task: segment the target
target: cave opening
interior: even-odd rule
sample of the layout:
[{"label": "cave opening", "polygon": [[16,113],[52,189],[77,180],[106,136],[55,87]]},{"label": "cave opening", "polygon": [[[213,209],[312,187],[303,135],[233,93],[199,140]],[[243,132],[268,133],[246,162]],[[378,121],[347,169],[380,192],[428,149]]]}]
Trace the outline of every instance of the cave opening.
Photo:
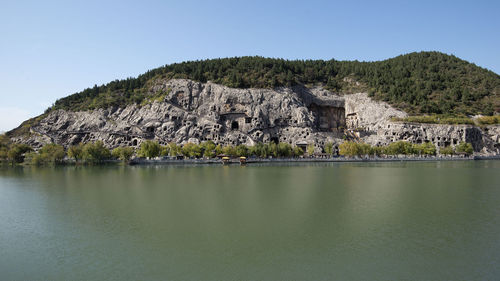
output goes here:
[{"label": "cave opening", "polygon": [[321,131],[332,131],[337,130],[341,127],[345,127],[346,123],[345,108],[343,107],[338,107],[326,105],[320,105],[314,104],[309,107],[315,117],[316,121],[316,127]]},{"label": "cave opening", "polygon": [[239,123],[236,121],[232,121],[231,126],[231,130],[238,130],[239,128]]}]

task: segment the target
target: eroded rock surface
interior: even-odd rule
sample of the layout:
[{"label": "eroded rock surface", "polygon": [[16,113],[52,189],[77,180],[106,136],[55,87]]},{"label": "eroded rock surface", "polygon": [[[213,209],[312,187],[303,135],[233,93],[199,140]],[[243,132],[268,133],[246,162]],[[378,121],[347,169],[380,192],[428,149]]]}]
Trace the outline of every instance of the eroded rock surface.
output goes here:
[{"label": "eroded rock surface", "polygon": [[224,145],[253,144],[257,142],[287,142],[293,145],[301,145],[314,144],[319,152],[326,142],[333,142],[336,147],[346,139],[345,134],[356,130],[360,140],[373,144],[386,144],[391,141],[405,140],[417,143],[429,141],[439,146],[455,145],[462,141],[467,141],[472,143],[476,151],[490,154],[499,152],[500,130],[498,126],[490,126],[484,130],[470,125],[435,125],[392,122],[391,117],[405,117],[406,113],[395,109],[385,103],[373,101],[365,94],[340,95],[327,91],[320,87],[312,88],[300,87],[269,89],[234,89],[212,83],[201,83],[183,79],[157,80],[150,88],[150,93],[164,92],[168,93],[163,100],[144,105],[130,105],[124,108],[111,108],[80,112],[72,112],[61,110],[54,111],[33,126],[29,137],[22,137],[14,140],[39,147],[45,143],[52,142],[66,146],[78,143],[101,140],[110,148],[124,145],[137,146],[144,140],[156,140],[162,144],[173,142],[180,143],[210,141]]}]

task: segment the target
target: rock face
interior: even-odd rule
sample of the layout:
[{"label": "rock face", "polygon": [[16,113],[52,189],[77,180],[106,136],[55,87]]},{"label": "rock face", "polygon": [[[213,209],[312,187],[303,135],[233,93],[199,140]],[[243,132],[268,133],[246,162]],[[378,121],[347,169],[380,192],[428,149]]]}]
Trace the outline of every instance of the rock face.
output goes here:
[{"label": "rock face", "polygon": [[439,148],[450,146],[455,146],[461,142],[468,142],[472,144],[475,151],[487,155],[500,154],[500,126],[489,126],[482,129],[476,126],[470,125],[423,124],[417,123],[395,122],[391,121],[392,117],[402,118],[408,116],[403,112],[395,109],[385,103],[372,101],[365,93],[357,93],[359,94],[346,95],[345,99],[347,126],[351,128],[358,128],[360,137],[365,142],[375,145],[386,145],[391,142],[400,141],[406,141],[418,144],[425,142],[430,142]]},{"label": "rock face", "polygon": [[102,140],[108,148],[126,145],[137,146],[144,140],[155,140],[162,144],[172,142],[181,143],[206,141],[210,140],[223,145],[253,144],[257,142],[284,142],[301,146],[313,143],[319,152],[326,142],[333,142],[336,148],[355,129],[360,139],[372,144],[386,144],[391,141],[406,140],[416,143],[429,141],[441,146],[454,145],[462,141],[471,142],[476,150],[486,153],[498,153],[500,130],[498,126],[491,126],[484,130],[468,125],[437,125],[398,123],[390,121],[392,117],[405,117],[407,113],[394,109],[385,103],[372,101],[367,95],[362,93],[342,96],[325,90],[321,87],[307,88],[299,86],[290,88],[266,89],[234,89],[212,83],[200,83],[184,79],[158,80],[150,88],[151,93],[163,92],[168,93],[162,101],[157,101],[144,105],[130,105],[124,108],[109,108],[82,112],[54,111],[31,127],[30,137],[22,137],[14,140],[38,147],[49,141],[67,146],[76,143]]}]

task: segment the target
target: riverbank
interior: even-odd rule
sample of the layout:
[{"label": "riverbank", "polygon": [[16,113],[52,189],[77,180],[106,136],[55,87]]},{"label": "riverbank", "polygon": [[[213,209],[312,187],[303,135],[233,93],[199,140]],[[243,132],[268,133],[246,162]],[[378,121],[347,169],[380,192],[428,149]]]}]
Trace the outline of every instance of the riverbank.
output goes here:
[{"label": "riverbank", "polygon": [[[459,161],[482,160],[500,160],[500,155],[493,156],[467,156],[462,157],[458,156],[452,157],[447,156],[439,157],[367,157],[366,158],[360,157],[342,157],[320,158],[265,158],[267,159],[259,158],[247,158],[246,164],[259,163],[296,163],[319,162],[394,162],[401,161],[399,162],[410,161]],[[222,160],[218,159],[152,159],[137,158],[131,160],[129,164],[132,165],[158,165],[181,164],[222,164]],[[227,164],[240,164],[238,157],[230,160]]]},{"label": "riverbank", "polygon": [[[283,164],[294,163],[324,163],[335,162],[339,163],[358,162],[407,162],[430,161],[461,161],[484,160],[500,160],[500,155],[492,156],[444,156],[422,157],[407,157],[403,156],[383,157],[341,157],[319,158],[247,158],[246,164],[285,163]],[[135,158],[126,163],[120,160],[105,160],[93,163],[77,162],[73,160],[65,160],[57,164],[33,165],[36,166],[45,166],[49,165],[64,166],[90,166],[113,165],[123,164],[134,165],[222,165],[222,160],[213,158],[209,159],[155,159]],[[5,161],[1,161],[0,166],[4,167],[15,166],[33,166],[25,164],[13,164]],[[239,158],[231,158],[226,164],[240,164]]]}]

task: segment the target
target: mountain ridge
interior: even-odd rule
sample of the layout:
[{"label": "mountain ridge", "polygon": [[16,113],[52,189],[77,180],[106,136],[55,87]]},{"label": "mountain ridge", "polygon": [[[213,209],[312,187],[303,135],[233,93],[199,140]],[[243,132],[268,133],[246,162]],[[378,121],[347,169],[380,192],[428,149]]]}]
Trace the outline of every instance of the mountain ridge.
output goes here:
[{"label": "mountain ridge", "polygon": [[323,85],[326,89],[343,94],[366,92],[376,100],[385,101],[398,108],[414,115],[429,114],[468,115],[492,115],[500,112],[500,75],[454,56],[436,52],[415,52],[380,61],[369,62],[325,60],[289,60],[252,56],[202,60],[170,64],[150,70],[138,77],[112,81],[108,83],[81,91],[58,100],[47,111],[58,109],[77,111],[114,106],[122,107],[132,103],[140,103],[154,95],[165,94],[151,92],[148,87],[157,79],[165,79],[182,78],[200,82],[212,82],[233,88],[273,88],[298,85]]}]

